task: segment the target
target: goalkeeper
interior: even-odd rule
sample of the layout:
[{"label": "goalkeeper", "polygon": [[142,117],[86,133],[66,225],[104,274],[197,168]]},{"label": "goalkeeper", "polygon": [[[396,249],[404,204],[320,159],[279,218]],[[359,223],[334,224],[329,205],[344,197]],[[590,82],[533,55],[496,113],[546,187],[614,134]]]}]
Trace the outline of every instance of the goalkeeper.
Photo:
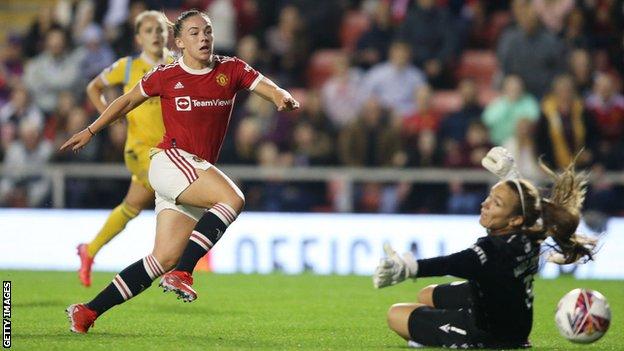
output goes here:
[{"label": "goalkeeper", "polygon": [[446,256],[416,260],[409,252],[399,256],[387,243],[384,247],[387,257],[382,259],[373,276],[374,287],[381,288],[396,284],[410,278],[451,275],[468,280],[448,284],[430,285],[420,291],[417,303],[398,303],[390,308],[387,316],[389,327],[413,346],[440,346],[456,348],[515,348],[530,347],[528,339],[532,326],[533,304],[533,280],[538,268],[541,244],[549,235],[552,239],[549,260],[562,264],[572,263],[582,258],[591,259],[596,242],[576,234],[585,192],[585,174],[575,174],[573,162],[562,174],[556,174],[542,164],[542,169],[554,179],[550,198],[542,198],[535,186],[526,180],[520,179],[512,157],[504,148],[494,147],[482,161],[482,165],[501,179],[492,189],[482,205],[479,222],[487,231],[487,236],[480,238],[468,249]]}]

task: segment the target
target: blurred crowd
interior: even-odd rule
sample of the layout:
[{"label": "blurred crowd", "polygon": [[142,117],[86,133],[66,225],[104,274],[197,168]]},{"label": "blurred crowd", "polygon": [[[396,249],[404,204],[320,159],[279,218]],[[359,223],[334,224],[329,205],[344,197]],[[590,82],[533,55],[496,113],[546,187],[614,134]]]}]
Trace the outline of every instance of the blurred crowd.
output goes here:
[{"label": "blurred crowd", "polygon": [[[59,0],[55,6],[43,8],[26,33],[11,33],[0,54],[0,157],[6,169],[0,184],[0,206],[50,206],[50,183],[45,178],[20,175],[19,166],[66,162],[123,162],[125,123],[114,124],[78,154],[57,152],[59,144],[98,116],[85,97],[85,84],[118,58],[136,53],[132,38],[134,16],[146,9],[163,10],[172,21],[181,11],[192,8],[205,9],[213,21],[216,53],[238,56],[294,94],[303,106],[297,113],[278,113],[271,104],[246,92],[239,92],[219,163],[265,167],[338,166],[408,168],[439,167],[450,169],[480,168],[480,160],[493,145],[503,145],[513,153],[525,178],[539,179],[538,155],[553,168],[564,167],[577,156],[578,167],[590,169],[595,178],[585,207],[611,214],[624,214],[624,190],[603,178],[604,172],[624,170],[624,97],[621,90],[624,73],[624,2],[620,0],[527,0],[503,1],[471,0],[181,0],[175,1],[125,0]],[[477,213],[487,186],[466,185],[458,179],[445,184],[357,184],[354,190],[354,211],[395,213]],[[276,181],[242,183],[249,211],[335,211],[338,183],[297,183]],[[68,179],[66,185],[67,206],[104,208],[116,204],[126,191],[127,181]],[[106,92],[112,99],[119,91]]]}]

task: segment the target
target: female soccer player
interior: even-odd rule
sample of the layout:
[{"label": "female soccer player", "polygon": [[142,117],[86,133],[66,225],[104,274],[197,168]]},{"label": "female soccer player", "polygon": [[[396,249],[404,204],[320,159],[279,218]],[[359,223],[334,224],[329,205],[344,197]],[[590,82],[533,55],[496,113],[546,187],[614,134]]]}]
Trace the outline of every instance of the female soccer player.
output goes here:
[{"label": "female soccer player", "polygon": [[[160,102],[159,98],[151,98],[127,114],[128,126],[124,157],[126,166],[133,176],[124,201],[112,211],[101,229],[90,243],[78,245],[77,249],[81,264],[78,272],[81,283],[87,287],[91,285],[91,269],[96,255],[103,246],[123,230],[128,222],[134,218],[154,201],[154,192],[148,181],[149,157],[149,150],[157,145],[162,139],[164,132]],[[135,40],[142,50],[140,55],[136,57],[130,56],[121,58],[91,81],[87,87],[87,95],[101,115],[108,105],[102,98],[105,87],[122,85],[125,93],[129,92],[145,74],[156,65],[173,61],[165,47],[168,34],[167,23],[161,13],[156,11],[144,11],[135,18]]]},{"label": "female soccer player", "polygon": [[[402,303],[393,305],[388,312],[387,319],[390,328],[412,345],[439,346],[455,348],[517,348],[529,346],[528,337],[532,326],[533,276],[537,273],[541,242],[548,237],[554,239],[556,254],[550,259],[561,264],[575,262],[584,257],[591,259],[595,242],[575,234],[580,218],[580,211],[585,193],[585,179],[583,174],[575,174],[573,163],[562,173],[557,175],[543,165],[544,170],[554,178],[554,184],[549,198],[541,198],[536,188],[526,180],[509,177],[494,185],[482,206],[479,223],[487,229],[488,235],[479,239],[468,249],[446,256],[417,260],[409,252],[400,257],[388,244],[384,248],[388,257],[381,260],[373,277],[374,287],[380,288],[395,284],[410,278],[451,275],[469,280],[449,284],[431,285],[421,290],[418,296],[418,303]],[[490,165],[502,162],[500,157]],[[483,164],[488,168],[487,156]]]},{"label": "female soccer player", "polygon": [[152,97],[160,96],[165,128],[164,138],[157,148],[152,150],[149,177],[150,183],[155,190],[157,220],[155,246],[151,254],[127,267],[98,295],[88,303],[71,305],[66,309],[71,325],[71,330],[78,333],[86,333],[97,317],[109,309],[135,296],[151,285],[152,281],[176,265],[193,231],[193,238],[206,246],[217,241],[230,223],[236,219],[244,204],[244,196],[231,180],[214,166],[225,134],[235,95],[239,90],[248,89],[274,103],[279,111],[296,110],[300,105],[290,94],[237,58],[213,55],[213,27],[208,15],[196,10],[182,12],[173,26],[175,44],[184,54],[173,64],[161,65],[151,71],[130,91],[114,101],[95,122],[69,139],[61,148],[77,151],[86,145],[95,133]]}]

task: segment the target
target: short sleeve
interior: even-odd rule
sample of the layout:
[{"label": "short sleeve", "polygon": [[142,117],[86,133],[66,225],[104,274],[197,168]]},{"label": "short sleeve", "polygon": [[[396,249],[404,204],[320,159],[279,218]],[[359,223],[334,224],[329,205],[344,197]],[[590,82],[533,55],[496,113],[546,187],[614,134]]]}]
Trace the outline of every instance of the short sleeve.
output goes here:
[{"label": "short sleeve", "polygon": [[237,86],[238,90],[245,89],[250,90],[254,90],[257,85],[263,77],[261,74],[244,61],[235,57],[235,63],[236,65],[235,70],[235,74],[237,78]]},{"label": "short sleeve", "polygon": [[128,61],[128,57],[123,57],[118,60],[108,67],[101,72],[99,76],[106,86],[110,86],[119,85],[124,83],[124,77]]},{"label": "short sleeve", "polygon": [[152,97],[161,95],[161,76],[163,71],[160,69],[164,65],[159,65],[152,68],[152,70],[145,74],[139,83],[142,95],[145,97]]}]

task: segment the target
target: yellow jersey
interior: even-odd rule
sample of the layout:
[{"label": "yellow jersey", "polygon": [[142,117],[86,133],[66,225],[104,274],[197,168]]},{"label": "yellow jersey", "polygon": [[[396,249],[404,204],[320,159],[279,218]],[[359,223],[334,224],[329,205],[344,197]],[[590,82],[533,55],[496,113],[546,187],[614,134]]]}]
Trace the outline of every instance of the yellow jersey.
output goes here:
[{"label": "yellow jersey", "polygon": [[[151,147],[156,146],[162,139],[164,132],[164,126],[162,117],[160,97],[149,98],[149,99],[139,106],[127,114],[127,133],[126,148],[131,147],[136,144],[140,144]],[[168,64],[174,61],[173,57],[165,49],[165,55],[166,59],[161,62],[154,62],[144,54],[136,56],[129,56],[121,58],[106,69],[100,74],[100,78],[106,86],[123,85],[123,92],[126,93],[132,89],[142,78],[147,73],[156,65],[162,63]]]}]

